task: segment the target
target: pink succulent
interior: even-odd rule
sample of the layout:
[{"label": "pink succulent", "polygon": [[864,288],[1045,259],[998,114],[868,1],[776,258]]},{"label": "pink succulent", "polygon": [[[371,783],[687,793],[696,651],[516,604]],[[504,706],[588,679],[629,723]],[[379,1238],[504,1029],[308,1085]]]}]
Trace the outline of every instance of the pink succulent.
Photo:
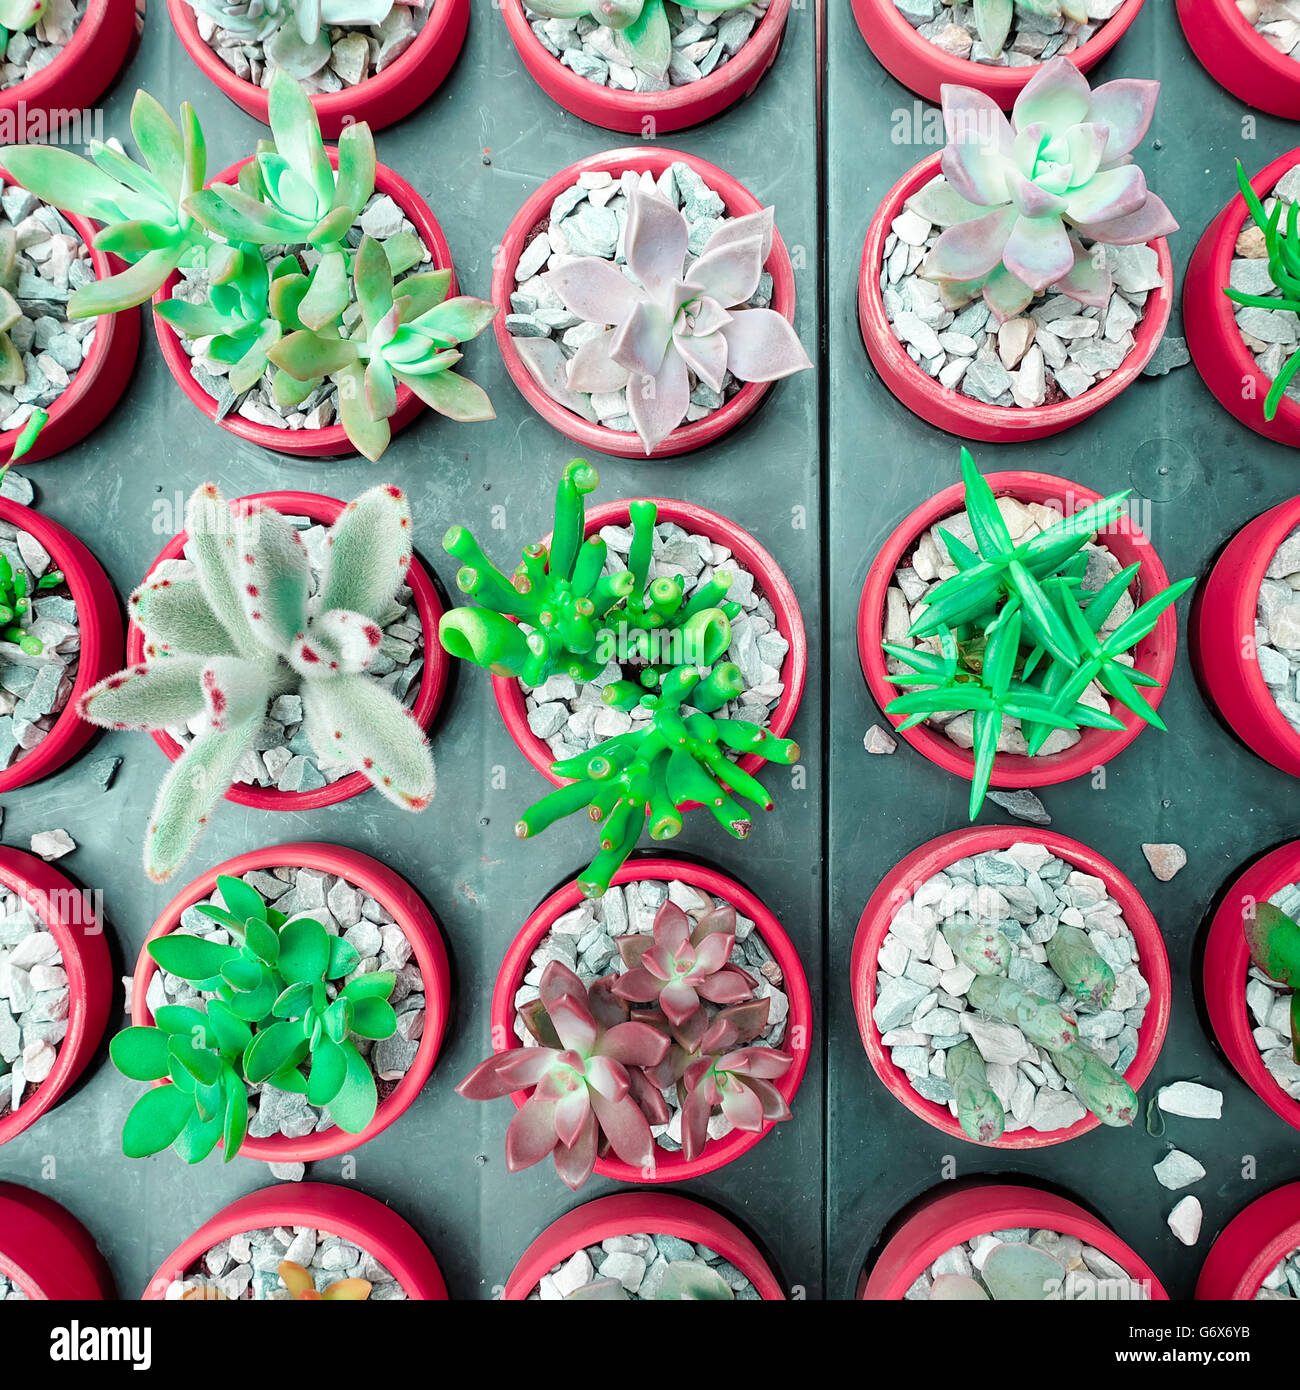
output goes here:
[{"label": "pink succulent", "polygon": [[627,275],[611,262],[597,257],[577,258],[542,277],[569,310],[587,322],[607,326],[606,331],[583,345],[567,364],[568,389],[586,394],[626,389],[629,414],[648,456],[681,423],[690,404],[693,376],[720,394],[727,372],[746,383],[777,380],[813,366],[789,322],[773,309],[743,307],[756,291],[773,241],[773,209],[725,221],[687,267],[689,228],[685,218],[664,198],[637,185],[630,192],[625,244]]},{"label": "pink succulent", "polygon": [[989,96],[973,89],[946,83],[941,91],[947,143],[941,165],[948,186],[931,184],[908,202],[944,229],[923,265],[922,274],[945,285],[950,302],[964,302],[980,291],[999,321],[1013,317],[1049,285],[1082,303],[1104,307],[1111,292],[1111,275],[1084,248],[1079,238],[1112,245],[1139,244],[1175,231],[1178,225],[1161,199],[1151,192],[1131,153],[1149,130],[1160,83],[1122,78],[1091,90],[1085,76],[1065,57],[1045,63],[1016,99],[1010,122]]},{"label": "pink succulent", "polygon": [[714,1019],[701,1043],[699,1056],[686,1067],[682,1082],[682,1149],[689,1161],[702,1152],[708,1141],[708,1123],[718,1107],[735,1129],[759,1133],[765,1124],[787,1120],[791,1113],[783,1095],[772,1082],[787,1073],[795,1060],[790,1054],[765,1046],[739,1046],[745,1036],[725,1010]]}]

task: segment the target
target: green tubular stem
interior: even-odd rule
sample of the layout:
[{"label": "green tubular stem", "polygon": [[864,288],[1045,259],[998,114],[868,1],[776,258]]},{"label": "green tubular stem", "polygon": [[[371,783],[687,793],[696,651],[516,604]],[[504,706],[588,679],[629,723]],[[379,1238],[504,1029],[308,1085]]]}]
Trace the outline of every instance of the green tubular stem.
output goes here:
[{"label": "green tubular stem", "polygon": [[583,496],[594,488],[598,479],[595,471],[583,460],[573,460],[566,467],[557,486],[554,527],[550,552],[550,571],[553,577],[568,579],[572,577],[573,570],[584,536],[585,514]]},{"label": "green tubular stem", "polygon": [[[544,546],[534,543],[523,550],[520,563],[515,572],[516,577],[524,582],[525,587],[518,589],[522,593],[532,594],[540,605],[543,601],[542,594],[546,591],[547,577],[547,554]],[[519,588],[518,583],[514,587]]]},{"label": "green tubular stem", "polygon": [[746,797],[766,811],[770,811],[774,803],[767,791],[754,777],[728,758],[723,750],[714,743],[706,743],[693,739],[690,750],[722,784],[726,785],[732,793]]},{"label": "green tubular stem", "polygon": [[592,656],[572,652],[567,655],[564,672],[577,682],[581,683],[589,681],[600,675],[605,668],[605,663]]},{"label": "green tubular stem", "polygon": [[601,852],[607,852],[620,846],[634,828],[638,834],[645,817],[646,802],[629,794],[621,798],[607,816],[600,838]]},{"label": "green tubular stem", "polygon": [[615,808],[626,796],[629,774],[625,771],[614,777],[593,783],[589,782],[585,784],[589,819],[596,823],[604,822]]},{"label": "green tubular stem", "polygon": [[457,576],[457,584],[460,589],[486,606],[502,614],[534,619],[539,606],[536,598],[519,592],[509,580],[495,568],[483,553],[472,533],[462,526],[453,526],[446,533],[443,544],[448,553],[462,562],[462,567]]},{"label": "green tubular stem", "polygon": [[586,540],[579,550],[573,573],[573,592],[580,596],[590,596],[600,578],[607,556],[607,544],[598,534]]},{"label": "green tubular stem", "polygon": [[718,734],[719,742],[740,753],[756,753],[767,761],[787,765],[797,762],[802,752],[796,741],[775,736],[760,726],[744,720],[715,719],[714,723]]},{"label": "green tubular stem", "polygon": [[664,759],[657,759],[650,776],[648,803],[649,818],[648,827],[651,838],[657,841],[674,838],[679,834],[683,826],[683,816],[668,794]]},{"label": "green tubular stem", "polygon": [[628,712],[637,705],[643,694],[642,689],[632,681],[620,680],[606,685],[601,692],[602,702],[608,706]]},{"label": "green tubular stem", "polygon": [[684,596],[682,586],[679,580],[668,576],[662,576],[650,583],[647,592],[649,603],[647,611],[650,626],[660,626],[668,623],[681,606]]},{"label": "green tubular stem", "polygon": [[588,804],[591,799],[591,789],[588,783],[576,782],[555,790],[543,797],[525,810],[516,825],[515,832],[518,838],[525,839],[541,833],[559,820],[575,812]]},{"label": "green tubular stem", "polygon": [[730,701],[735,699],[744,691],[744,679],[738,666],[729,661],[715,666],[707,677],[698,684],[691,694],[690,702],[696,709],[710,715]]},{"label": "green tubular stem", "polygon": [[565,649],[569,652],[579,656],[591,651],[596,646],[596,629],[590,618],[580,613],[566,608],[559,611],[554,622],[554,629]]},{"label": "green tubular stem", "polygon": [[581,779],[600,780],[615,774],[629,763],[638,752],[642,735],[633,731],[603,742],[595,748],[572,758],[551,763],[551,771],[558,776]]},{"label": "green tubular stem", "polygon": [[682,625],[682,630],[689,649],[698,649],[701,654],[701,665],[711,666],[722,658],[730,646],[732,635],[731,623],[723,611],[717,607],[698,611],[690,616]]},{"label": "green tubular stem", "polygon": [[439,624],[439,642],[449,654],[490,670],[497,675],[527,676],[534,659],[528,640],[516,625],[495,611],[464,607],[445,612]]},{"label": "green tubular stem", "polygon": [[612,849],[600,851],[592,860],[585,874],[576,881],[579,889],[586,897],[600,897],[608,888],[613,876],[622,865],[634,848],[639,838],[642,827],[640,822],[634,819],[629,822],[623,841]]},{"label": "green tubular stem", "polygon": [[734,577],[731,571],[718,571],[687,600],[682,611],[685,617],[689,618],[706,609],[720,606],[731,586]]},{"label": "green tubular stem", "polygon": [[628,561],[628,568],[634,579],[636,595],[645,594],[653,550],[654,528],[657,517],[657,506],[651,501],[637,500],[630,503],[629,514],[633,532],[633,538]]},{"label": "green tubular stem", "polygon": [[594,585],[590,595],[596,615],[602,617],[614,606],[628,599],[634,588],[634,580],[629,571],[621,571],[612,575],[602,575]]}]

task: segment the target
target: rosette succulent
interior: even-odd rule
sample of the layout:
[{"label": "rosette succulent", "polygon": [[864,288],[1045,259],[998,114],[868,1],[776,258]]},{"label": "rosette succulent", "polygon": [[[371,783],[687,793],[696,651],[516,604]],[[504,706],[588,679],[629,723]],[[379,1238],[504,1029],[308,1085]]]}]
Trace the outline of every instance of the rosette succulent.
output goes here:
[{"label": "rosette succulent", "polygon": [[919,272],[940,284],[947,307],[956,307],[981,294],[1000,322],[1019,315],[1035,296],[1052,287],[1083,304],[1104,307],[1109,301],[1112,276],[1086,242],[1113,245],[1139,244],[1175,231],[1178,225],[1161,199],[1150,191],[1132,153],[1150,126],[1160,83],[1122,78],[1090,90],[1087,80],[1067,58],[1057,57],[1042,67],[1016,99],[1010,121],[991,98],[972,88],[945,84],[941,92],[947,143],[942,156],[943,182],[934,181],[908,202],[943,230]]},{"label": "rosette succulent", "polygon": [[637,185],[630,191],[625,247],[627,274],[601,257],[579,257],[544,275],[543,280],[573,314],[606,330],[586,342],[567,363],[567,384],[572,391],[587,393],[626,390],[629,414],[647,456],[684,420],[690,403],[693,377],[721,394],[728,373],[745,382],[770,382],[810,368],[812,364],[788,321],[773,309],[743,307],[756,292],[771,249],[774,225],[772,208],[724,222],[704,246],[698,258],[686,265],[689,227],[683,215],[664,198]]}]

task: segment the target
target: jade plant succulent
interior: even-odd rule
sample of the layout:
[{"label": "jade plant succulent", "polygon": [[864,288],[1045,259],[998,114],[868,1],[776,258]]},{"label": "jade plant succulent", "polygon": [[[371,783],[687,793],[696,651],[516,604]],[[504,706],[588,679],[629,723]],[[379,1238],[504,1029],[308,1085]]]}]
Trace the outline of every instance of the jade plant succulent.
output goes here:
[{"label": "jade plant succulent", "polygon": [[288,919],[242,879],[222,875],[216,880],[224,906],[202,903],[197,910],[226,929],[232,939],[228,944],[177,930],[148,943],[148,953],[158,968],[189,982],[206,1000],[204,1008],[166,1004],[155,1011],[153,1026],[129,1026],[113,1038],[109,1053],[118,1070],[133,1080],[166,1083],[153,1086],[132,1106],[123,1129],[123,1150],[128,1157],[147,1157],[170,1146],[188,1163],[202,1162],[220,1142],[226,1163],[237,1154],[247,1129],[249,1087],[257,1085],[303,1094],[311,1105],[326,1108],[333,1123],[348,1133],[361,1133],[374,1117],[378,1099],[373,1073],[351,1038],[384,1039],[395,1033],[396,1015],[388,1000],[396,981],[392,971],[353,975],[361,959],[356,949],[309,916]]},{"label": "jade plant succulent", "polygon": [[1253,963],[1272,981],[1291,990],[1290,1001],[1291,1035],[1293,1056],[1300,1065],[1300,925],[1269,901],[1255,904],[1253,915],[1243,915],[1243,930]]},{"label": "jade plant succulent", "polygon": [[478,1101],[532,1091],[507,1130],[506,1165],[513,1172],[552,1156],[561,1179],[574,1190],[587,1180],[598,1157],[608,1152],[651,1175],[655,1167],[653,1126],[666,1126],[673,1116],[668,1097],[673,1094],[682,1113],[681,1145],[688,1161],[697,1158],[709,1140],[709,1122],[719,1112],[733,1128],[754,1133],[791,1115],[784,1096],[774,1083],[793,1067],[792,1055],[754,1042],[767,1030],[770,1000],[755,996],[756,981],[729,960],[735,944],[736,913],[730,905],[711,909],[696,922],[669,900],[657,912],[651,938],[635,934],[617,939],[624,970],[586,982],[556,959],[542,969],[538,998],[518,1006],[518,1018],[533,1042],[494,1053],[456,1087],[458,1094]]},{"label": "jade plant succulent", "polygon": [[1095,247],[1144,243],[1178,229],[1162,199],[1150,191],[1132,153],[1145,136],[1154,113],[1159,82],[1120,78],[1091,91],[1087,80],[1067,57],[1058,57],[1043,65],[1018,96],[1009,121],[992,99],[975,89],[945,83],[941,95],[947,142],[941,161],[942,176],[909,199],[909,205],[943,230],[919,272],[939,284],[944,305],[954,309],[981,295],[999,322],[1014,318],[1049,286],[1085,305],[1106,306],[1112,289],[1111,274]]},{"label": "jade plant succulent", "polygon": [[[669,1263],[653,1293],[637,1295],[641,1300],[662,1301],[734,1301],[734,1292],[718,1272],[702,1262],[691,1260],[682,1260]],[[620,1279],[608,1277],[595,1280],[565,1295],[566,1301],[632,1301]]]},{"label": "jade plant succulent", "polygon": [[[626,64],[654,78],[665,78],[672,54],[672,37],[664,0],[526,0],[527,8],[533,12],[560,19],[576,19],[588,16],[609,34],[614,53],[623,58]],[[691,7],[709,15],[746,8],[751,0],[700,0]]]},{"label": "jade plant succulent", "polygon": [[303,701],[304,729],[319,759],[349,764],[391,801],[409,811],[423,810],[434,793],[434,772],[426,738],[409,712],[367,669],[381,647],[383,626],[401,611],[395,599],[412,557],[410,508],[403,493],[392,484],[371,489],[346,507],[328,534],[328,565],[313,596],[308,555],[294,527],[276,511],[251,499],[228,505],[213,484],[199,487],[188,504],[186,553],[196,577],[148,579],[130,598],[130,616],[145,636],[145,660],[93,686],[77,707],[82,718],[107,728],[157,731],[202,718],[202,728],[166,775],[148,823],[144,853],[146,872],[157,882],[170,877],[187,856],[256,739],[271,702],[287,693],[298,693]]},{"label": "jade plant succulent", "polygon": [[973,548],[946,529],[942,536],[956,574],[931,591],[907,634],[921,645],[882,642],[884,652],[907,668],[889,672],[887,680],[908,690],[887,704],[886,713],[904,716],[898,727],[905,730],[943,712],[973,714],[974,760],[969,812],[974,820],[988,790],[1006,719],[1018,719],[1031,755],[1037,754],[1055,729],[1124,728],[1116,715],[1084,700],[1094,682],[1110,697],[1161,731],[1167,727],[1141,690],[1159,686],[1159,680],[1136,668],[1130,652],[1153,630],[1161,614],[1193,585],[1191,577],[1154,594],[1109,630],[1105,626],[1139,574],[1140,563],[1121,568],[1096,592],[1082,587],[1088,559],[1085,548],[1123,513],[1127,490],[1088,505],[1021,543],[1014,542],[992,491],[964,447],[960,458],[966,510],[973,533]]},{"label": "jade plant succulent", "polygon": [[328,379],[336,386],[340,421],[357,451],[376,461],[389,443],[400,383],[440,414],[465,422],[494,418],[491,404],[480,388],[450,369],[461,359],[459,344],[481,333],[497,312],[489,303],[466,296],[449,297],[450,269],[410,273],[426,254],[417,236],[400,232],[381,243],[354,230],[376,187],[374,143],[366,123],[348,125],[338,142],[336,166],[322,141],[316,112],[296,80],[277,69],[268,94],[272,142],[263,141],[232,184],[205,185],[206,145],[192,107],[183,104],[179,126],[147,93],[137,92],[130,120],[144,168],[104,142],[91,142],[89,159],[50,146],[19,146],[6,153],[7,168],[24,186],[49,203],[104,224],[93,244],[128,261],[126,270],[78,289],[69,299],[69,317],[84,318],[135,307],[153,296],[178,271],[186,272],[155,312],[186,339],[204,345],[206,361],[227,378],[217,418],[235,408],[267,372],[272,403],[282,412],[293,410]]},{"label": "jade plant succulent", "polygon": [[462,562],[456,584],[484,607],[455,609],[441,619],[439,638],[448,653],[534,686],[558,671],[585,682],[599,675],[616,658],[625,674],[602,687],[601,699],[613,708],[644,711],[633,728],[578,756],[552,763],[552,772],[571,781],[525,810],[515,829],[521,840],[540,833],[563,817],[581,810],[601,826],[600,849],[580,883],[583,893],[599,897],[634,847],[647,820],[652,838],[662,841],[680,833],[687,804],[702,803],[735,838],[745,838],[753,823],[733,793],[770,810],[773,801],[761,784],[727,755],[753,753],[768,761],[795,763],[799,746],[750,721],[728,718],[723,708],[746,688],[738,665],[725,659],[732,640],[731,620],[741,609],[724,598],[733,578],[721,571],[687,599],[677,577],[649,578],[657,512],[654,502],[634,501],[630,507],[633,535],[627,571],[606,574],[607,543],[598,535],[585,539],[583,496],[597,487],[598,475],[584,460],[573,460],[560,478],[551,544],[530,545],[510,579],[493,567],[465,527],[450,528],[444,547]]},{"label": "jade plant succulent", "polygon": [[[1053,19],[1063,18],[1082,24],[1087,23],[1091,17],[1090,10],[1101,8],[1090,4],[1088,0],[974,0],[974,17],[980,40],[994,58],[1001,54],[1017,13]],[[961,0],[943,0],[949,6]]]},{"label": "jade plant succulent", "polygon": [[541,277],[572,314],[605,330],[585,342],[567,363],[567,385],[572,392],[599,393],[626,390],[628,412],[647,456],[681,424],[690,406],[693,378],[721,394],[728,375],[745,382],[771,382],[813,366],[788,320],[774,309],[744,307],[757,290],[773,243],[773,208],[722,222],[690,265],[686,265],[689,224],[666,198],[637,185],[630,190],[625,250],[627,272],[601,257],[578,257]]}]

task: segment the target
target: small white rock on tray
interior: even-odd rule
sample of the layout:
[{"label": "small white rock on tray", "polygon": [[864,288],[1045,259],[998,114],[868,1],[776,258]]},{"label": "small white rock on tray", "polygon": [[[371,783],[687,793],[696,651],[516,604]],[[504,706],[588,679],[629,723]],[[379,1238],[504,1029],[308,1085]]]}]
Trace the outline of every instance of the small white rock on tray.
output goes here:
[{"label": "small white rock on tray", "polygon": [[894,0],[897,9],[922,37],[952,57],[988,65],[1023,67],[1040,64],[1059,54],[1068,55],[1094,36],[1104,22],[1116,14],[1124,0],[1089,0],[1087,24],[1061,16],[1040,15],[1015,7],[1012,27],[1002,51],[995,56],[980,39],[972,5],[942,0]]},{"label": "small white rock on tray", "polygon": [[0,1119],[18,1109],[51,1072],[68,1029],[70,991],[59,944],[27,902],[0,885]]},{"label": "small white rock on tray", "polygon": [[529,1296],[530,1300],[557,1301],[597,1279],[615,1278],[620,1281],[631,1302],[652,1299],[671,1263],[690,1262],[712,1268],[732,1288],[736,1301],[760,1301],[760,1296],[746,1276],[735,1266],[707,1247],[671,1235],[638,1233],[611,1237],[579,1251],[551,1269]]},{"label": "small white rock on tray", "polygon": [[1206,1169],[1192,1156],[1176,1149],[1172,1149],[1153,1168],[1157,1181],[1168,1190],[1179,1190],[1201,1180],[1206,1176]]},{"label": "small white rock on tray", "polygon": [[1179,1081],[1159,1088],[1158,1097],[1159,1108],[1166,1113],[1189,1118],[1218,1119],[1222,1116],[1222,1093],[1215,1089],[1191,1081]]},{"label": "small white rock on tray", "polygon": [[768,9],[770,0],[757,0],[742,9],[728,13],[698,11],[686,5],[667,3],[665,8],[672,37],[672,54],[666,78],[658,78],[630,67],[612,31],[586,14],[572,19],[547,17],[528,8],[525,0],[526,18],[542,46],[577,75],[598,86],[647,93],[688,85],[710,75],[741,50]]}]

